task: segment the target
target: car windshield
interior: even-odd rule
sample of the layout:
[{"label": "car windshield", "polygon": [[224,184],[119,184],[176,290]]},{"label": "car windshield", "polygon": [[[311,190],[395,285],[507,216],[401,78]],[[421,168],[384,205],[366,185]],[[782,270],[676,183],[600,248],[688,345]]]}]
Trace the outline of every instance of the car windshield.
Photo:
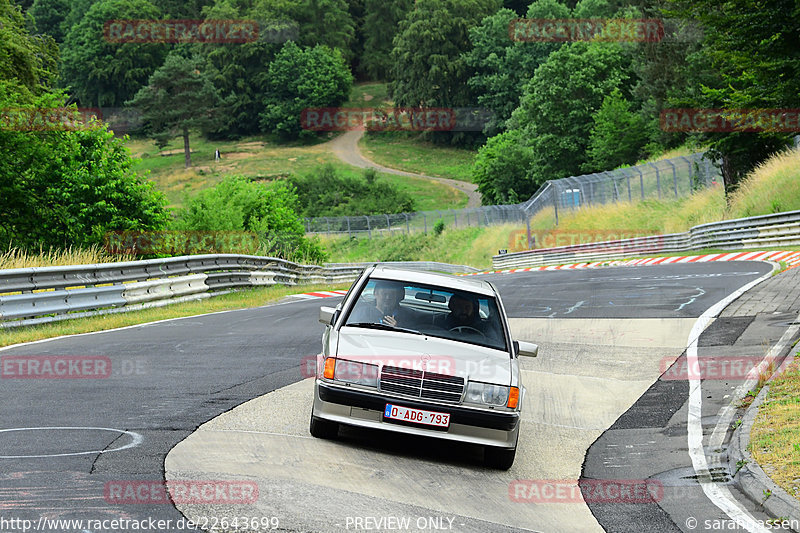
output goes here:
[{"label": "car windshield", "polygon": [[371,279],[362,289],[344,325],[372,328],[391,329],[449,339],[503,350],[507,350],[508,345],[496,300],[491,296],[427,285],[391,280]]}]

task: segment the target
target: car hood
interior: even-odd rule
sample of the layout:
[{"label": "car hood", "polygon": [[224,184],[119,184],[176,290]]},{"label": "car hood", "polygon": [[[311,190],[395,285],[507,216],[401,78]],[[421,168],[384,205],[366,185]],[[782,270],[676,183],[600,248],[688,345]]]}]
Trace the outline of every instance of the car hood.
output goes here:
[{"label": "car hood", "polygon": [[463,377],[468,380],[507,385],[511,384],[511,368],[512,360],[507,352],[466,343],[422,335],[348,327],[344,327],[339,332],[336,354],[338,358],[374,364],[416,369]]}]

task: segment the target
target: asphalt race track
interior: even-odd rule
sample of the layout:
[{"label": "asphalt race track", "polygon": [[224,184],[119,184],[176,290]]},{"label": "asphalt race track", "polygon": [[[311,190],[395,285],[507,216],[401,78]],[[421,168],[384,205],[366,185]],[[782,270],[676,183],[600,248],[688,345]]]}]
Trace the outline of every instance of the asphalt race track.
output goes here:
[{"label": "asphalt race track", "polygon": [[[524,418],[517,461],[508,473],[483,468],[479,449],[346,429],[338,441],[320,441],[307,434],[311,392],[304,359],[318,353],[323,326],[317,322],[317,308],[340,300],[292,300],[260,308],[212,314],[1,349],[1,357],[53,356],[107,363],[96,376],[83,375],[80,379],[22,379],[3,370],[0,448],[0,532],[21,531],[23,523],[41,531],[188,531],[185,516],[218,531],[243,530],[243,518],[249,518],[247,530],[326,531],[691,531],[686,518],[728,518],[700,488],[687,447],[689,384],[685,379],[659,379],[666,369],[681,363],[698,317],[732,292],[772,271],[769,263],[733,262],[485,275],[499,287],[516,337],[540,343],[540,357],[524,360]],[[779,339],[785,328],[749,316],[714,321],[699,339],[699,356],[719,352],[742,354]],[[255,489],[258,498],[244,502],[193,502],[168,503],[154,493],[136,492],[137,501],[115,499],[114,487],[157,487],[165,479],[216,483]],[[580,497],[543,500],[535,488],[554,483],[574,488],[579,478],[620,484],[620,480],[648,482],[661,491],[656,497],[636,503],[584,502]],[[711,433],[735,383],[718,381],[703,385],[702,430]],[[172,521],[162,528],[101,527],[113,520]],[[765,519],[733,489],[728,494],[757,519]],[[84,520],[80,525],[49,522],[64,519]],[[714,449],[704,451],[716,469]]]}]

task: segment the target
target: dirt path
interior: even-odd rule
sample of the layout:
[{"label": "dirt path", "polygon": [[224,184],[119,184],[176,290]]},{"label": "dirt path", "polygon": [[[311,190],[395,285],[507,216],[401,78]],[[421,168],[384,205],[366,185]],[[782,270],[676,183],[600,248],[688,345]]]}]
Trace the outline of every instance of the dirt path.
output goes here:
[{"label": "dirt path", "polygon": [[381,172],[392,174],[426,179],[439,182],[465,193],[468,197],[467,207],[479,207],[481,203],[481,196],[477,191],[477,185],[471,183],[450,179],[430,176],[393,169],[378,164],[368,159],[361,154],[358,143],[363,135],[363,131],[348,131],[326,144],[341,161],[359,168],[372,168]]}]

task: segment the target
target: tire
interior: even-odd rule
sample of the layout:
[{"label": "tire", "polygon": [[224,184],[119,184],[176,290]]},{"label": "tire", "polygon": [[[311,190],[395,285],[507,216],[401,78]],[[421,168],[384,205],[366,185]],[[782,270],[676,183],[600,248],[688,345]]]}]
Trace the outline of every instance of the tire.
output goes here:
[{"label": "tire", "polygon": [[502,470],[508,470],[514,463],[516,451],[516,445],[514,448],[510,449],[488,446],[484,448],[484,461],[485,465],[491,468]]},{"label": "tire", "polygon": [[339,423],[318,418],[312,415],[311,417],[309,430],[312,436],[322,439],[335,439],[338,435]]}]

